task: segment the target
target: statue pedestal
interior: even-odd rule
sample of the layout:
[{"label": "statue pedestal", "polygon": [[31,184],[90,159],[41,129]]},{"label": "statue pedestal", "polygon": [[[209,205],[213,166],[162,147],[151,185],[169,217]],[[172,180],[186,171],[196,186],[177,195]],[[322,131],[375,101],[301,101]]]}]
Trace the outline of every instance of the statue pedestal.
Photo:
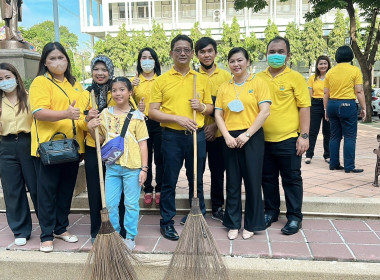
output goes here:
[{"label": "statue pedestal", "polygon": [[23,80],[28,79],[34,79],[37,74],[40,57],[40,54],[29,49],[29,44],[15,41],[0,41],[0,62],[4,62],[12,64],[18,71],[20,75]]}]

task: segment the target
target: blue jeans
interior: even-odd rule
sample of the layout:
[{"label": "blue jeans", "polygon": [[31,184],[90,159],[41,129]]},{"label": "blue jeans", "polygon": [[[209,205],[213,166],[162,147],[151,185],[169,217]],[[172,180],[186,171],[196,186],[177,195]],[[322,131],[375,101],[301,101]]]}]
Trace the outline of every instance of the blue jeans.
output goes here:
[{"label": "blue jeans", "polygon": [[357,132],[357,105],[355,100],[333,100],[329,99],[327,107],[327,114],[329,118],[331,134],[330,143],[330,168],[334,168],[340,165],[339,154],[342,135],[344,138],[344,149],[343,147],[344,167],[347,172],[355,168],[355,155]]},{"label": "blue jeans", "polygon": [[[186,174],[189,185],[189,201],[191,206],[191,199],[193,195],[193,135],[186,135],[180,132],[162,129],[162,144],[163,166],[164,167],[160,206],[161,217],[160,224],[163,227],[174,224],[173,218],[176,214],[175,197],[175,191],[180,171],[183,165],[183,161],[185,161]],[[203,185],[203,175],[205,167],[206,155],[206,144],[204,130],[197,132],[197,194],[199,199],[201,211],[205,216],[206,210],[204,202]]]},{"label": "blue jeans", "polygon": [[107,165],[106,174],[105,190],[106,200],[106,204],[111,222],[116,231],[120,233],[119,212],[119,206],[121,194],[124,191],[124,203],[125,207],[124,224],[127,233],[125,238],[134,239],[138,232],[137,230],[139,217],[139,200],[141,189],[139,185],[139,179],[140,169],[130,169],[116,164],[111,165]]}]

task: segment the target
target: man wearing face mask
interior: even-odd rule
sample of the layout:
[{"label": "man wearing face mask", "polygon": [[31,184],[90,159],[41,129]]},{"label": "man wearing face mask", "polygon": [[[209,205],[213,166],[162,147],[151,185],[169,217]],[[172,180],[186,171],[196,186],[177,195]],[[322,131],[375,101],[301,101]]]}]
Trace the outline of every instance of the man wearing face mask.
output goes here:
[{"label": "man wearing face mask", "polygon": [[265,79],[270,88],[272,100],[271,113],[264,124],[265,146],[262,183],[264,198],[266,228],[270,227],[272,223],[277,221],[280,209],[279,174],[281,175],[282,185],[284,190],[287,209],[286,215],[287,223],[281,230],[284,235],[291,235],[297,233],[302,226],[302,214],[303,184],[301,174],[301,164],[302,154],[306,152],[309,146],[309,141],[308,137],[310,121],[310,110],[311,102],[307,84],[305,78],[299,73],[290,69],[286,64],[290,57],[290,45],[287,39],[277,36],[268,43],[267,50],[267,59],[269,67],[258,75]]}]

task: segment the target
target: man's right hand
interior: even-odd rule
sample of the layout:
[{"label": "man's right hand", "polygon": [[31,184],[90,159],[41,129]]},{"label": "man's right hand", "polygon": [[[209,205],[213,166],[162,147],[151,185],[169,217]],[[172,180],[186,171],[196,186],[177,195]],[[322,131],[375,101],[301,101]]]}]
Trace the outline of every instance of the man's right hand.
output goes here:
[{"label": "man's right hand", "polygon": [[176,123],[183,127],[187,130],[192,131],[196,131],[198,127],[197,123],[189,118],[188,117],[180,116],[176,116]]}]

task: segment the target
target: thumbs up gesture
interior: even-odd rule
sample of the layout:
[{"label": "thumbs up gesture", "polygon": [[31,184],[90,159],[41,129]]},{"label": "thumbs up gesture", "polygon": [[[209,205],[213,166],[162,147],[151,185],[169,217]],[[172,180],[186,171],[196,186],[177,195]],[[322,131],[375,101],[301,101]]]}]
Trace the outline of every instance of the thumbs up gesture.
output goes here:
[{"label": "thumbs up gesture", "polygon": [[74,100],[69,106],[67,110],[66,109],[66,114],[68,119],[77,120],[79,119],[80,114],[80,110],[79,108],[75,108],[76,101]]},{"label": "thumbs up gesture", "polygon": [[143,96],[140,100],[139,105],[138,103],[138,108],[140,112],[144,112],[145,110],[145,105],[144,98]]},{"label": "thumbs up gesture", "polygon": [[137,71],[136,74],[132,82],[132,86],[134,87],[139,85],[140,81],[140,79]]}]

